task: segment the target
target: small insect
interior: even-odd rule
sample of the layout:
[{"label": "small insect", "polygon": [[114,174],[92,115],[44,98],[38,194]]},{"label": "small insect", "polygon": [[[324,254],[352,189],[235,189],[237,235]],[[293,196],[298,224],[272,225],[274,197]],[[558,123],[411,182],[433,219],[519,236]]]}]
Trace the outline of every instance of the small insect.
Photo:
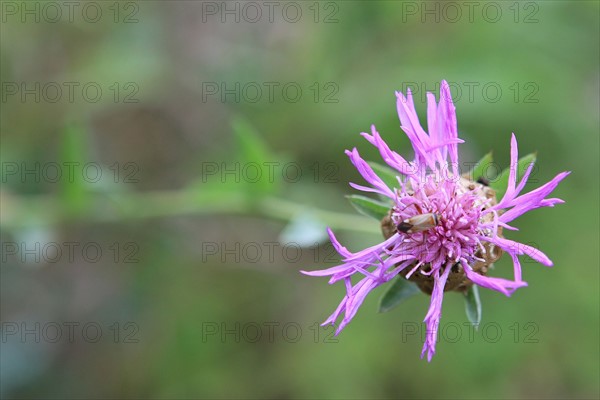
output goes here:
[{"label": "small insect", "polygon": [[401,232],[411,234],[417,232],[425,231],[439,225],[441,217],[439,214],[433,213],[429,213],[425,214],[419,214],[407,219],[406,219],[397,225],[397,230]]},{"label": "small insect", "polygon": [[489,186],[490,183],[488,179],[484,177],[480,177],[475,181],[478,183],[484,186]]}]

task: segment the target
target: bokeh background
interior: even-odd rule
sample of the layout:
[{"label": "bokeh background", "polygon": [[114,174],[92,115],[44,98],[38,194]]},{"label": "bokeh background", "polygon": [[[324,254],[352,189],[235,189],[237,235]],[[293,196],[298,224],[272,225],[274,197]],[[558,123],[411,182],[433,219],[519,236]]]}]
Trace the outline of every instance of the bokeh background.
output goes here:
[{"label": "bokeh background", "polygon": [[[2,95],[0,124],[2,145],[1,395],[8,398],[599,398],[599,5],[598,1],[460,2],[345,1],[341,2],[196,2],[192,1],[86,2],[2,2],[1,48]],[[382,287],[369,296],[352,323],[335,339],[330,328],[316,327],[336,308],[345,288],[298,272],[335,265],[337,258],[323,238],[324,225],[332,226],[348,249],[356,250],[380,241],[378,222],[358,215],[343,196],[353,192],[346,182],[361,180],[342,151],[357,145],[365,158],[378,161],[378,154],[358,135],[374,124],[399,154],[413,154],[396,116],[394,91],[413,86],[417,110],[425,116],[425,91],[438,92],[441,78],[451,82],[463,144],[459,151],[464,163],[474,162],[491,149],[499,166],[508,165],[510,132],[516,132],[522,154],[538,151],[538,164],[529,190],[564,170],[574,171],[555,192],[566,204],[522,216],[508,237],[538,246],[555,262],[550,269],[523,258],[526,287],[510,298],[482,289],[483,329],[470,331],[460,293],[446,294],[438,353],[430,364],[419,358],[428,297],[420,293],[389,313],[376,312]],[[511,260],[496,263],[497,276],[510,276]]]}]

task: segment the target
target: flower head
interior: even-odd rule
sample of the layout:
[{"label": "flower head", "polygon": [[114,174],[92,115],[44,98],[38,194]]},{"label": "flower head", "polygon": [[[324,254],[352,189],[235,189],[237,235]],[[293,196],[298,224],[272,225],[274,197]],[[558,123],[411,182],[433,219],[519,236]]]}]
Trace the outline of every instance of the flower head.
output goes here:
[{"label": "flower head", "polygon": [[[356,148],[345,152],[369,186],[350,184],[353,188],[366,192],[372,192],[389,199],[391,203],[389,212],[382,221],[383,242],[355,253],[349,251],[339,243],[332,231],[328,229],[331,242],[343,260],[343,264],[327,269],[302,273],[313,276],[330,276],[329,284],[342,280],[345,284],[346,294],[337,308],[323,324],[335,325],[341,316],[336,335],[349,323],[370,291],[400,275],[417,283],[422,290],[431,295],[431,303],[424,320],[427,326],[427,334],[421,356],[427,354],[429,362],[434,354],[444,292],[450,290],[464,291],[474,284],[497,291],[509,296],[518,288],[528,285],[522,279],[521,267],[518,256],[525,254],[544,265],[552,266],[550,259],[538,249],[503,238],[503,229],[516,230],[508,224],[529,210],[541,207],[550,207],[563,202],[558,198],[546,198],[569,172],[560,173],[548,183],[528,193],[521,194],[533,167],[532,161],[517,183],[518,148],[514,133],[511,138],[511,164],[506,191],[500,201],[496,197],[496,192],[486,185],[486,181],[477,182],[459,174],[457,145],[463,142],[458,136],[456,115],[448,83],[442,80],[440,98],[437,104],[433,94],[427,93],[427,132],[421,127],[409,88],[406,96],[396,91],[398,112],[402,129],[409,138],[414,150],[414,159],[410,162],[389,148],[373,125],[370,133],[362,133],[363,137],[379,151],[383,160],[393,169],[398,184],[387,184],[360,155]],[[489,267],[503,252],[511,256],[514,266],[514,281],[486,276]],[[357,274],[362,278],[354,284],[352,278]]]}]

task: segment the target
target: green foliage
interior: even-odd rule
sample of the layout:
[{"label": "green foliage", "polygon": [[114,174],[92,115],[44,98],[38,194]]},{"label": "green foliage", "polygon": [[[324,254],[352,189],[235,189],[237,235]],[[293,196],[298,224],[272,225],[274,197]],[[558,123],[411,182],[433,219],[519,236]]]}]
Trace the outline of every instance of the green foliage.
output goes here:
[{"label": "green foliage", "polygon": [[[272,151],[256,129],[243,117],[237,116],[232,119],[231,125],[234,141],[232,151],[219,157],[222,161],[203,162],[203,167],[199,177],[189,185],[189,190],[197,202],[209,204],[220,200],[227,201],[235,197],[251,207],[257,204],[265,197],[280,192],[282,187],[281,174],[274,171],[273,164],[281,164],[282,157],[277,155]],[[223,175],[221,168],[227,168],[233,172],[228,175]]]},{"label": "green foliage", "polygon": [[60,196],[63,208],[68,215],[73,216],[81,215],[85,211],[89,205],[91,200],[86,185],[84,178],[80,172],[87,161],[87,148],[86,133],[83,127],[72,123],[63,129],[60,155],[63,166],[73,166],[75,171],[73,174],[69,173],[61,178],[60,182],[61,186]]},{"label": "green foliage", "polygon": [[504,169],[495,179],[490,181],[490,187],[496,191],[496,195],[498,199],[502,198],[507,189],[509,176],[511,168],[516,168],[517,176],[517,183],[531,163],[535,163],[537,154],[535,153],[531,153],[519,159],[516,166],[510,166]]},{"label": "green foliage", "polygon": [[477,163],[467,175],[468,179],[475,181],[481,177],[490,179],[486,175],[486,171],[488,167],[492,164],[493,160],[493,156],[492,152],[489,152],[480,160]]},{"label": "green foliage", "polygon": [[466,314],[469,320],[474,327],[477,329],[481,321],[482,313],[482,308],[479,294],[479,290],[477,285],[472,285],[465,294],[465,308]]},{"label": "green foliage", "polygon": [[398,188],[399,184],[398,183],[398,173],[391,168],[387,166],[374,162],[368,162],[368,164],[373,170],[383,181],[390,189]]},{"label": "green foliage", "polygon": [[390,207],[388,204],[360,195],[350,195],[346,196],[354,208],[362,214],[376,219],[376,220],[380,221],[389,213]]},{"label": "green foliage", "polygon": [[237,147],[237,161],[241,163],[241,168],[246,168],[250,171],[258,171],[257,175],[251,177],[251,180],[244,180],[243,184],[246,190],[253,195],[258,196],[267,195],[276,192],[280,183],[275,177],[269,174],[268,166],[278,159],[271,151],[260,135],[252,125],[245,119],[241,117],[235,117],[232,122],[232,127]]},{"label": "green foliage", "polygon": [[386,292],[382,296],[379,303],[379,312],[385,312],[389,311],[397,306],[405,300],[420,292],[420,290],[417,285],[401,276],[397,276],[389,286]]}]

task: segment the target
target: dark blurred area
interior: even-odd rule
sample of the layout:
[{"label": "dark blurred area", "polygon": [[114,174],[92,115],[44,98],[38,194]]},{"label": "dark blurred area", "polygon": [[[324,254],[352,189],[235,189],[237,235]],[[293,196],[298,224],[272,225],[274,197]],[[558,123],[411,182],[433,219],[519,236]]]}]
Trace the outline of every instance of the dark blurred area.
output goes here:
[{"label": "dark blurred area", "polygon": [[[1,1],[1,83],[1,310],[0,396],[8,398],[599,398],[599,257],[599,65],[600,9],[598,1],[462,2],[345,1],[341,2],[81,1]],[[393,149],[409,159],[413,152],[398,123],[394,93],[412,86],[416,105],[425,127],[426,91],[438,92],[441,79],[449,81],[457,110],[461,161],[472,164],[492,149],[497,165],[508,166],[510,133],[515,131],[522,155],[537,151],[538,165],[527,189],[536,188],[564,170],[574,171],[553,195],[567,203],[523,215],[506,237],[540,247],[555,263],[551,270],[524,257],[523,277],[530,285],[508,298],[482,289],[483,325],[477,332],[470,329],[459,294],[446,295],[437,355],[430,364],[419,358],[429,297],[419,294],[391,313],[377,314],[378,291],[369,296],[352,323],[336,338],[332,328],[318,327],[344,296],[343,284],[328,286],[325,279],[306,278],[298,272],[336,265],[339,259],[326,239],[325,226],[331,226],[348,249],[355,251],[380,241],[379,224],[357,214],[343,196],[353,192],[347,182],[363,183],[343,151],[357,146],[364,158],[380,162],[379,153],[359,136],[374,124]],[[511,260],[496,263],[497,276],[510,276]]]}]

